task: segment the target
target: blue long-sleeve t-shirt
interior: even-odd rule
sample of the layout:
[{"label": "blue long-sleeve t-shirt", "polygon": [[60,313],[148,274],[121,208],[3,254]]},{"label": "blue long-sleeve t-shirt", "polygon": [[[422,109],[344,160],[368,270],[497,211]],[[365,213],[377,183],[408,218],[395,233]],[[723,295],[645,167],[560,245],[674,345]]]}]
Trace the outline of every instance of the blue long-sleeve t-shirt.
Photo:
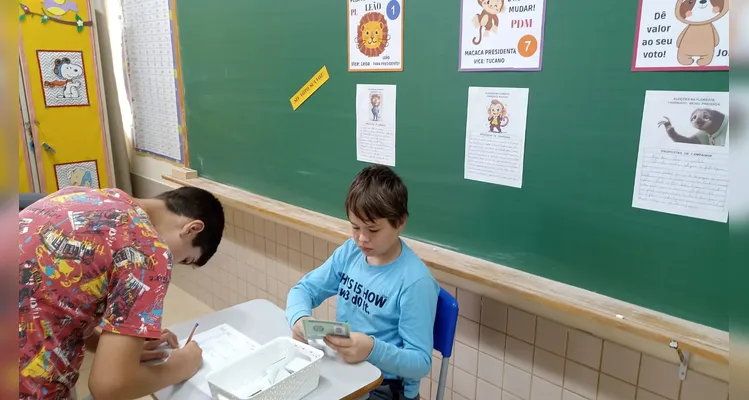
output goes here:
[{"label": "blue long-sleeve t-shirt", "polygon": [[291,327],[299,318],[312,315],[312,310],[332,295],[338,295],[336,310],[336,321],[348,323],[353,331],[374,337],[374,347],[366,360],[382,370],[384,379],[403,379],[406,397],[412,398],[418,395],[419,381],[430,372],[433,343],[433,332],[439,287],[426,266],[402,240],[402,251],[398,258],[390,264],[378,266],[368,264],[364,255],[353,240],[349,240],[337,249],[324,264],[307,274],[288,293],[286,315]]}]

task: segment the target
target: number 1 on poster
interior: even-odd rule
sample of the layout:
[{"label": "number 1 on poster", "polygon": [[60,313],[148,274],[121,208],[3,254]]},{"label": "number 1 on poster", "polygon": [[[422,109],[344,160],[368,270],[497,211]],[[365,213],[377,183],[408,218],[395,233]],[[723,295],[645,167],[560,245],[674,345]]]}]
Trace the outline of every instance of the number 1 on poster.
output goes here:
[{"label": "number 1 on poster", "polygon": [[397,0],[391,0],[388,4],[386,11],[387,16],[390,20],[394,20],[398,18],[400,15],[400,5]]}]

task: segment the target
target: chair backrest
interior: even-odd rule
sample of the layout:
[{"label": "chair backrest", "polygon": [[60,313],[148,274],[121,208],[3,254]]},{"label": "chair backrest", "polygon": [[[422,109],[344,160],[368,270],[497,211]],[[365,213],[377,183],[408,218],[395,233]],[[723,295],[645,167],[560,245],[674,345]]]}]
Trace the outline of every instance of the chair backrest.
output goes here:
[{"label": "chair backrest", "polygon": [[433,332],[434,349],[440,352],[443,357],[451,357],[457,324],[459,309],[457,300],[448,292],[441,287],[437,305],[436,317]]},{"label": "chair backrest", "polygon": [[19,193],[19,212],[36,202],[42,199],[47,196],[46,194],[34,193]]}]

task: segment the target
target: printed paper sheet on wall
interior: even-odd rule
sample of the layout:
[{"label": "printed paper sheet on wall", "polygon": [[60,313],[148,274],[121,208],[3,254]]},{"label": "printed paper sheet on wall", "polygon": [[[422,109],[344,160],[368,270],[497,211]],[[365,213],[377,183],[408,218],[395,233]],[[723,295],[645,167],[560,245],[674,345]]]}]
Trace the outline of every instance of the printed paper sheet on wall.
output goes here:
[{"label": "printed paper sheet on wall", "polygon": [[729,66],[729,0],[723,0],[640,0],[640,5],[632,65],[632,70],[637,71],[717,70],[727,70]]},{"label": "printed paper sheet on wall", "polygon": [[396,138],[396,85],[375,85],[357,84],[356,107],[357,129],[356,133],[357,159],[359,161],[395,166]]},{"label": "printed paper sheet on wall", "polygon": [[390,72],[403,70],[403,0],[348,0],[348,71],[375,71]]},{"label": "printed paper sheet on wall", "polygon": [[169,4],[169,0],[129,0],[124,3],[124,43],[127,66],[127,77],[133,114],[133,134],[136,150],[181,163],[184,161],[182,137],[180,133],[179,100],[175,75],[175,65]]},{"label": "printed paper sheet on wall", "polygon": [[520,188],[522,184],[526,127],[529,89],[525,88],[499,88],[469,87],[466,132],[464,178],[466,179]]},{"label": "printed paper sheet on wall", "polygon": [[495,71],[504,70],[527,71],[537,71],[542,69],[543,36],[545,21],[545,0],[461,0],[459,71]]},{"label": "printed paper sheet on wall", "polygon": [[728,216],[727,204],[729,187],[729,97],[727,92],[694,92],[646,91],[632,207],[726,223]]}]

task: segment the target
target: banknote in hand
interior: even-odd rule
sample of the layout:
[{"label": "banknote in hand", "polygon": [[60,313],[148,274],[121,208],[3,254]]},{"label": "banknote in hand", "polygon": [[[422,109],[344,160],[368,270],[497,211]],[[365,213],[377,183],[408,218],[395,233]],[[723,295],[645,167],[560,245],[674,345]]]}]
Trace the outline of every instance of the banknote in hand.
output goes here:
[{"label": "banknote in hand", "polygon": [[343,337],[350,337],[350,326],[346,323],[341,323],[333,321],[307,319],[302,320],[306,339],[310,340],[317,339],[321,339],[328,335]]}]

